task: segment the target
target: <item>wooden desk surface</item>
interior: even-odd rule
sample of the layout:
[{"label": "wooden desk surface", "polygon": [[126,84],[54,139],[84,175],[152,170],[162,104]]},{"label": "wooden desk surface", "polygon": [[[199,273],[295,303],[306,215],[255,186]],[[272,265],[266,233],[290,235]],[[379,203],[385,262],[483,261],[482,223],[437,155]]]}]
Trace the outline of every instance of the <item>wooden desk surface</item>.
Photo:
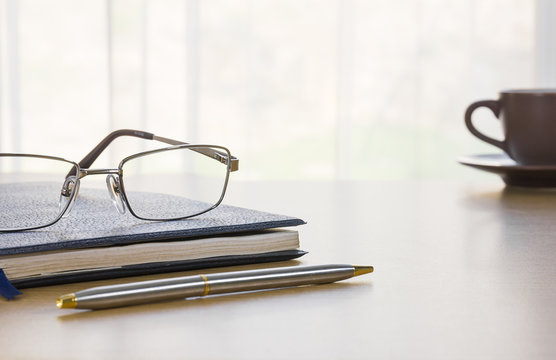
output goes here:
[{"label": "wooden desk surface", "polygon": [[28,289],[18,298],[9,302],[0,299],[0,358],[15,359],[45,358],[66,359],[134,358],[264,359],[555,359],[556,352],[556,191],[507,190],[501,183],[477,184],[425,182],[275,183],[232,183],[226,203],[299,216],[309,222],[300,229],[302,248],[310,253],[299,261],[279,265],[333,263],[369,264],[375,266],[375,273],[340,283],[302,288],[214,297],[101,311],[61,311],[54,306],[57,295],[92,286],[188,274],[194,272]]}]

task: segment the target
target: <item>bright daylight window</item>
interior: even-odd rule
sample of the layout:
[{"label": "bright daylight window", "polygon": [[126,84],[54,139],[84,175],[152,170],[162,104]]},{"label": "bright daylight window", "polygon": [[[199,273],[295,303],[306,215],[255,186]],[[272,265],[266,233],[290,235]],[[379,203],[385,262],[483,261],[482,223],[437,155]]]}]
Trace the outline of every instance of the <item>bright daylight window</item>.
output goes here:
[{"label": "bright daylight window", "polygon": [[[547,2],[523,0],[472,1],[464,0],[438,1],[421,0],[371,1],[312,0],[212,1],[188,0],[140,1],[0,0],[0,151],[35,152],[79,159],[109,131],[120,128],[136,128],[193,142],[227,145],[243,162],[237,179],[369,179],[452,178],[483,175],[462,168],[455,161],[459,155],[497,151],[469,135],[463,123],[463,111],[474,100],[496,98],[499,90],[535,86],[538,34],[535,24],[536,7]],[[118,143],[106,163],[142,149],[143,142]],[[497,121],[487,113],[477,115],[487,132],[499,132]]]}]

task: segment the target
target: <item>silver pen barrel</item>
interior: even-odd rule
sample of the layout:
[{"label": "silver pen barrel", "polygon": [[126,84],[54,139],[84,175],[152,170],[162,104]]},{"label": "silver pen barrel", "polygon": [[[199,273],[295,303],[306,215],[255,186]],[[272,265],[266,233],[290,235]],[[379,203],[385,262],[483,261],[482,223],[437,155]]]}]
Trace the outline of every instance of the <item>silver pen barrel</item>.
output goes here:
[{"label": "silver pen barrel", "polygon": [[354,267],[350,265],[321,265],[317,266],[300,266],[257,270],[206,275],[209,282],[210,290],[210,294],[216,294],[247,291],[256,290],[317,284],[329,283],[350,278],[354,276]]},{"label": "silver pen barrel", "polygon": [[205,282],[201,276],[190,276],[186,277],[132,283],[119,285],[96,287],[74,293],[76,308],[95,309],[101,309],[154,302],[176,299],[180,299],[188,297],[202,296],[205,290]]},{"label": "silver pen barrel", "polygon": [[351,265],[337,264],[333,265],[301,266],[254,270],[190,276],[140,282],[118,285],[97,287],[62,296],[58,301],[57,305],[61,308],[76,308],[99,309],[163,301],[218,294],[316,284],[328,283],[346,279],[372,271],[372,267],[355,267]]}]

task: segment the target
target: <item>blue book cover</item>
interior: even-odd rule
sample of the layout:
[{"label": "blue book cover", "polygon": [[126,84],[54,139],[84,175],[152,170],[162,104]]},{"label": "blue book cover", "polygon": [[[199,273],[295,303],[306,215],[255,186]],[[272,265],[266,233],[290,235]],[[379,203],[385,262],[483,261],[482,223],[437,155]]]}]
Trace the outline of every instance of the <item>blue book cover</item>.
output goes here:
[{"label": "blue book cover", "polygon": [[[225,235],[244,234],[276,228],[296,226],[306,223],[299,218],[226,205],[221,205],[210,211],[192,218],[173,221],[146,221],[135,218],[128,212],[121,214],[115,210],[103,189],[82,189],[74,207],[69,216],[46,228],[12,233],[0,233],[0,259],[19,255],[38,254],[45,252],[104,247],[161,241],[180,241]],[[253,263],[286,260],[301,256],[306,253],[297,249],[257,254],[238,255],[162,263],[156,261],[120,267],[116,269],[97,269],[93,271],[48,275],[10,282],[18,288],[136,275]],[[171,200],[166,196],[150,194],[161,206],[172,206]]]}]

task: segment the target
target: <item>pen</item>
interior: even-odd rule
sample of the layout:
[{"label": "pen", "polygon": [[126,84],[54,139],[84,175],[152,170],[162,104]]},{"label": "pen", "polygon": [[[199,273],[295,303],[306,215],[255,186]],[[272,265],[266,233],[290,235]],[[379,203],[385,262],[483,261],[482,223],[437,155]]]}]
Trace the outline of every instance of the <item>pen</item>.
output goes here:
[{"label": "pen", "polygon": [[301,266],[285,267],[190,276],[106,286],[96,287],[64,295],[57,299],[57,307],[61,309],[69,308],[86,309],[102,309],[155,302],[205,296],[211,294],[221,294],[266,289],[272,289],[308,285],[330,283],[373,272],[373,266],[357,266],[342,264],[329,264],[331,265]]}]

